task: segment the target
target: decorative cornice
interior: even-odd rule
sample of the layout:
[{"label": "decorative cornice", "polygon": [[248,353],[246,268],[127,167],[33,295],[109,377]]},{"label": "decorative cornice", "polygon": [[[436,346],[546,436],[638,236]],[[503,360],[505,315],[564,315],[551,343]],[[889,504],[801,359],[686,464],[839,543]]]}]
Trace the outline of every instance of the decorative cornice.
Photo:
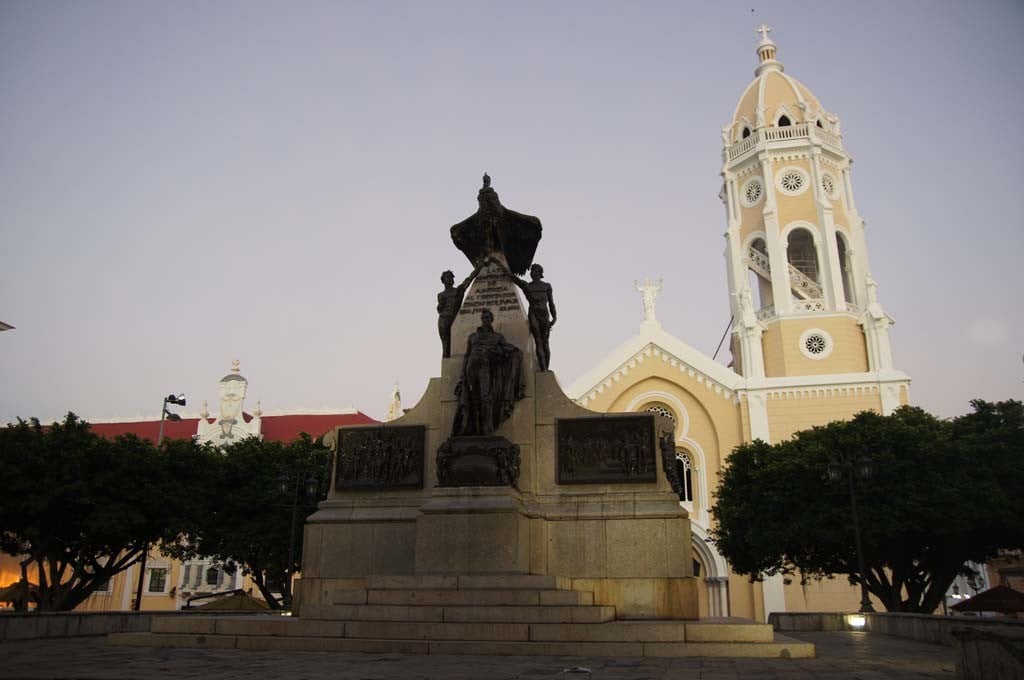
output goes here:
[{"label": "decorative cornice", "polygon": [[575,400],[579,405],[585,406],[620,381],[633,370],[648,360],[659,360],[689,377],[724,399],[739,403],[736,392],[723,383],[708,376],[703,371],[671,353],[656,344],[651,342],[609,374],[605,379],[584,394]]}]

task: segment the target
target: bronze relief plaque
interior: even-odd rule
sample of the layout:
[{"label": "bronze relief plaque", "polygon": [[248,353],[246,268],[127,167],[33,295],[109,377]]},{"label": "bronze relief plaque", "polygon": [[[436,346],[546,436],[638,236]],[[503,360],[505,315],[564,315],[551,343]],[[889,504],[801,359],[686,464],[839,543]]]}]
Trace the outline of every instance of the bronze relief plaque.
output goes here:
[{"label": "bronze relief plaque", "polygon": [[657,481],[656,462],[655,417],[647,414],[558,419],[556,423],[556,480],[560,484],[640,483]]},{"label": "bronze relief plaque", "polygon": [[409,426],[353,428],[339,430],[335,491],[407,488],[423,489],[426,430],[425,425]]}]

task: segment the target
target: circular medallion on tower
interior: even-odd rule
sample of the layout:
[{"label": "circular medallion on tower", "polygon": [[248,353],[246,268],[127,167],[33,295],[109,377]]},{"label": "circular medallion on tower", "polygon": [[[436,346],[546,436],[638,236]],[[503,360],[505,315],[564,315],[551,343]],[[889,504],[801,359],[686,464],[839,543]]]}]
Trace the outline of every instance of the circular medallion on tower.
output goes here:
[{"label": "circular medallion on tower", "polygon": [[747,181],[743,186],[741,190],[741,202],[744,207],[752,207],[759,203],[764,194],[763,186],[760,177],[754,177]]},{"label": "circular medallion on tower", "polygon": [[776,185],[780,192],[786,195],[793,196],[800,195],[806,190],[808,183],[808,178],[806,172],[799,168],[794,166],[787,166],[779,171],[776,176]]},{"label": "circular medallion on tower", "polygon": [[801,336],[799,342],[799,348],[802,354],[808,358],[815,360],[823,359],[831,353],[833,348],[833,342],[831,336],[825,331],[820,329],[812,328],[806,330]]},{"label": "circular medallion on tower", "polygon": [[838,186],[836,180],[831,174],[826,172],[822,174],[821,181],[822,189],[826,196],[831,200],[836,200],[838,197]]}]

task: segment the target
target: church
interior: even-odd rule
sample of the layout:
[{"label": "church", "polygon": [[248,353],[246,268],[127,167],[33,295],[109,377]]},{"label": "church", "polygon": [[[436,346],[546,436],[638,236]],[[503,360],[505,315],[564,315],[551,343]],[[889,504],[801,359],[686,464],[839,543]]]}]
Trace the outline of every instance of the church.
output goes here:
[{"label": "church", "polygon": [[725,207],[725,264],[732,321],[729,333],[733,361],[730,369],[669,333],[657,321],[656,302],[661,282],[636,282],[644,306],[640,330],[565,389],[567,394],[587,409],[603,412],[657,412],[674,420],[678,463],[685,481],[683,504],[691,516],[693,554],[699,569],[700,616],[740,616],[764,621],[770,612],[856,610],[859,596],[844,578],[801,586],[777,576],[756,584],[732,572],[709,538],[718,476],[734,446],[758,439],[772,443],[790,438],[795,432],[869,410],[888,414],[909,401],[909,377],[894,367],[889,332],[893,319],[884,310],[871,272],[864,222],[855,205],[850,155],[844,146],[839,116],[824,108],[812,91],[785,71],[767,26],[762,26],[753,81],[742,91],[730,122],[722,128],[722,186],[719,196]]}]

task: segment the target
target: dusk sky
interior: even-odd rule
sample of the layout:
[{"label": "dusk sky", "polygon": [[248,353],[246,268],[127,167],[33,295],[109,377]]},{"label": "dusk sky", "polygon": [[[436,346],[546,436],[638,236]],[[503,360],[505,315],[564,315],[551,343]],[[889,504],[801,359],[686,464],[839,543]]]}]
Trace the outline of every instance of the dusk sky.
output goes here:
[{"label": "dusk sky", "polygon": [[1024,399],[1024,320],[1020,273],[1023,248],[1024,3],[1017,0],[784,3],[646,2],[40,2],[0,1],[0,320],[17,327],[0,334],[0,422],[35,416],[50,421],[71,410],[88,419],[157,417],[164,395],[184,392],[191,414],[207,399],[216,413],[217,383],[237,358],[249,383],[247,411],[260,399],[264,412],[351,406],[382,419],[396,380],[408,409],[441,369],[435,307],[440,272],[451,267],[460,281],[472,267],[450,241],[449,227],[472,214],[484,170],[507,208],[540,217],[545,231],[536,255],[555,291],[559,318],[551,336],[552,368],[566,387],[637,331],[643,314],[634,279],[663,278],[656,314],[666,331],[712,355],[730,317],[724,257],[720,132],[754,74],[758,24],[769,23],[784,67],[840,117],[881,304],[897,320],[892,332],[895,365],[912,377],[911,401],[945,418],[969,411],[969,399]]}]

